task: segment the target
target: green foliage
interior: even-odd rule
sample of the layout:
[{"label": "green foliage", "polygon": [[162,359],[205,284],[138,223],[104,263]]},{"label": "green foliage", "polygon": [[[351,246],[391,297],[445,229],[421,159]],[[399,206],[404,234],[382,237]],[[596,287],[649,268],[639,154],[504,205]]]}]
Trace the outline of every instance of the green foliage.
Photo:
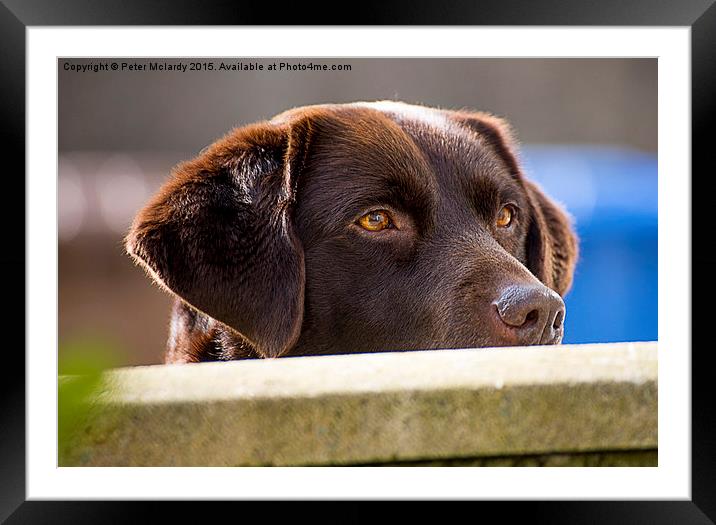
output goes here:
[{"label": "green foliage", "polygon": [[101,383],[103,371],[116,366],[120,352],[117,344],[105,338],[97,337],[86,337],[70,341],[60,345],[58,368],[59,379],[58,384],[58,447],[61,465],[63,455],[71,445],[73,437],[78,428],[85,420],[88,415],[92,396],[97,390]]}]

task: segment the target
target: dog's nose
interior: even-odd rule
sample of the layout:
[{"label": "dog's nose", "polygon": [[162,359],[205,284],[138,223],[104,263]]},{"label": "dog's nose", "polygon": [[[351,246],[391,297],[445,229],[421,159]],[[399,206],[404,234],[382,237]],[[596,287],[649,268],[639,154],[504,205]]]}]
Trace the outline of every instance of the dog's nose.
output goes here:
[{"label": "dog's nose", "polygon": [[506,327],[511,341],[518,345],[551,344],[557,344],[561,341],[563,334],[563,323],[565,315],[565,306],[563,301],[557,293],[545,286],[536,285],[512,286],[505,289],[495,303],[499,317]]}]

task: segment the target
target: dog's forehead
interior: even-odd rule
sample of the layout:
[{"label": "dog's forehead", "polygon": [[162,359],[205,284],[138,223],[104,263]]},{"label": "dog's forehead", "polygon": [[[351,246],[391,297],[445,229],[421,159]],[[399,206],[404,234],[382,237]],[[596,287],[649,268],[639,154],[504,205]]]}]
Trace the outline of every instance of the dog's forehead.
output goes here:
[{"label": "dog's forehead", "polygon": [[461,130],[450,120],[444,112],[431,108],[392,101],[377,101],[375,102],[356,102],[350,106],[368,108],[380,111],[399,123],[408,124],[417,124],[432,128],[437,131],[453,133],[457,133]]},{"label": "dog's forehead", "polygon": [[355,176],[372,180],[389,178],[412,179],[420,184],[432,187],[441,186],[462,191],[478,180],[495,181],[504,179],[510,169],[491,142],[491,138],[463,122],[455,112],[392,101],[376,101],[318,105],[295,108],[277,116],[272,121],[279,124],[306,118],[316,124],[316,128],[325,131],[313,137],[315,145],[312,151],[312,165],[325,172],[338,173],[350,173]]},{"label": "dog's forehead", "polygon": [[[458,158],[465,159],[466,150],[485,149],[480,137],[477,133],[465,127],[451,117],[449,112],[434,108],[393,101],[377,101],[375,102],[358,102],[345,105],[349,108],[376,111],[396,124],[420,146],[438,150],[443,157],[452,155],[459,149],[462,155]],[[356,117],[360,119],[360,112],[356,112]]]},{"label": "dog's forehead", "polygon": [[483,139],[478,132],[461,123],[451,112],[393,102],[357,103],[304,108],[288,118],[308,117],[314,125],[309,155],[305,159],[304,170],[311,175],[303,178],[305,204],[310,200],[318,209],[331,209],[348,214],[381,200],[419,203],[422,209],[447,212],[452,215],[473,208],[475,202],[491,203],[497,195],[508,190],[519,192],[506,164],[488,141]]},{"label": "dog's forehead", "polygon": [[450,111],[392,101],[378,101],[376,102],[362,102],[351,104],[352,107],[378,111],[397,125],[422,152],[424,156],[437,172],[443,171],[442,176],[470,173],[474,175],[487,174],[497,174],[503,170],[505,163],[491,143],[489,137],[485,137],[481,133],[453,117],[454,113]]},{"label": "dog's forehead", "polygon": [[499,169],[501,161],[487,140],[480,133],[452,117],[453,112],[434,108],[391,101],[377,101],[375,102],[358,102],[349,105],[354,108],[378,111],[400,127],[431,161],[449,165],[455,169],[463,168],[468,169],[476,164],[486,167]]},{"label": "dog's forehead", "polygon": [[478,136],[449,117],[448,112],[434,108],[410,104],[396,101],[385,100],[370,102],[357,102],[345,104],[324,104],[294,108],[277,115],[270,121],[279,124],[304,116],[310,116],[341,115],[359,121],[365,117],[365,110],[370,110],[378,112],[395,123],[405,131],[412,131],[419,130],[425,133],[431,133],[442,136],[448,136],[468,142],[479,140]]}]

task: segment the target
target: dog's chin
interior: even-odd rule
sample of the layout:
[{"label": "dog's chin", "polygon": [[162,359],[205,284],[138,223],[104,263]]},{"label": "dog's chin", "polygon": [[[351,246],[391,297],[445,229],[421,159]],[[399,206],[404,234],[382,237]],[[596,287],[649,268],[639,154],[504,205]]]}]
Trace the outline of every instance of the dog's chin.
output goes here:
[{"label": "dog's chin", "polygon": [[[304,333],[295,346],[284,355],[290,357],[318,355],[367,354],[377,353],[448,350],[487,348],[500,348],[545,345],[560,345],[564,335],[563,327],[548,334],[546,330],[533,340],[523,340],[512,331],[493,328],[488,332],[478,329],[486,327],[473,325],[473,330],[466,330],[466,325],[454,326],[452,337],[446,337],[444,333],[422,334],[427,336],[413,340],[410,336],[395,338],[402,330],[389,330],[374,334],[375,339],[370,343],[362,342],[349,338],[337,344],[326,344],[323,337],[313,337],[310,331]],[[234,330],[223,330],[217,340],[225,352],[217,359],[241,359],[257,357],[242,338]]]},{"label": "dog's chin", "polygon": [[563,333],[562,332],[549,336],[543,335],[540,337],[530,340],[525,340],[513,337],[491,339],[489,343],[481,346],[502,347],[516,347],[546,345],[557,345],[561,344],[563,337]]},{"label": "dog's chin", "polygon": [[557,345],[561,344],[563,337],[563,333],[553,335],[552,337],[543,337],[532,340],[521,340],[517,338],[510,337],[506,338],[498,337],[491,338],[483,344],[475,345],[477,347],[513,347],[536,346],[540,346]]},{"label": "dog's chin", "polygon": [[532,339],[527,339],[521,338],[510,332],[506,332],[483,334],[475,337],[471,337],[435,344],[431,349],[454,348],[488,348],[517,347],[545,345],[558,345],[562,343],[564,332],[563,330],[559,330],[550,334],[543,333]]},{"label": "dog's chin", "polygon": [[449,341],[434,341],[418,343],[385,345],[379,348],[371,348],[353,349],[345,353],[370,353],[393,352],[416,351],[451,350],[464,349],[491,348],[523,347],[525,346],[552,345],[560,345],[563,338],[563,333],[561,332],[550,339],[539,339],[532,341],[522,341],[512,338],[505,338],[494,335],[484,336],[477,338],[473,338],[457,339]]}]

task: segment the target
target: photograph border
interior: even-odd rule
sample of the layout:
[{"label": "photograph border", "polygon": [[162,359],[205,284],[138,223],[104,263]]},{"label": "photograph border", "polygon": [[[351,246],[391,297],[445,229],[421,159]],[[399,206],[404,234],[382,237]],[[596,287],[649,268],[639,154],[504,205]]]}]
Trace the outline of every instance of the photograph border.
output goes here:
[{"label": "photograph border", "polygon": [[[5,0],[0,5],[0,70],[4,84],[4,96],[1,101],[5,157],[10,165],[4,183],[8,195],[24,195],[10,200],[18,209],[4,208],[6,224],[17,224],[21,216],[23,227],[6,228],[5,246],[12,247],[0,253],[0,264],[6,275],[25,275],[25,179],[11,173],[25,173],[24,147],[25,139],[25,33],[27,26],[102,25],[281,25],[289,22],[296,25],[336,24],[325,15],[315,15],[299,6],[280,8],[273,4],[242,6],[220,2],[172,2],[170,9],[166,2],[145,3],[138,1],[102,5],[76,0],[62,2]],[[716,43],[716,8],[711,0],[692,0],[676,3],[651,3],[646,1],[610,2],[593,5],[585,1],[572,2],[568,11],[560,1],[541,2],[538,8],[520,10],[519,2],[502,0],[469,7],[401,2],[359,10],[350,25],[549,25],[690,26],[692,41],[692,172],[704,171],[712,156],[708,131],[712,124],[715,110],[716,74],[712,58]],[[711,497],[716,491],[716,440],[713,433],[714,409],[711,402],[712,391],[706,389],[708,369],[704,353],[692,352],[692,501],[605,502],[531,502],[517,506],[501,505],[499,511],[507,517],[515,512],[549,519],[551,523],[626,520],[631,523],[710,523],[716,514],[716,501]],[[127,503],[111,502],[51,502],[25,501],[25,361],[23,352],[12,352],[7,349],[5,363],[6,377],[2,384],[3,430],[0,434],[0,520],[21,523],[40,521],[94,521],[111,513],[114,519],[135,515],[146,502]],[[13,297],[2,302],[7,326],[25,326],[25,281],[9,278],[7,282]],[[692,238],[708,223],[705,214],[710,206],[696,206],[692,199]],[[25,347],[25,332],[19,328],[11,331]],[[701,312],[693,307],[697,327]],[[358,517],[355,510],[343,516]],[[692,258],[692,264],[705,260]],[[419,503],[416,510],[422,514]]]}]

